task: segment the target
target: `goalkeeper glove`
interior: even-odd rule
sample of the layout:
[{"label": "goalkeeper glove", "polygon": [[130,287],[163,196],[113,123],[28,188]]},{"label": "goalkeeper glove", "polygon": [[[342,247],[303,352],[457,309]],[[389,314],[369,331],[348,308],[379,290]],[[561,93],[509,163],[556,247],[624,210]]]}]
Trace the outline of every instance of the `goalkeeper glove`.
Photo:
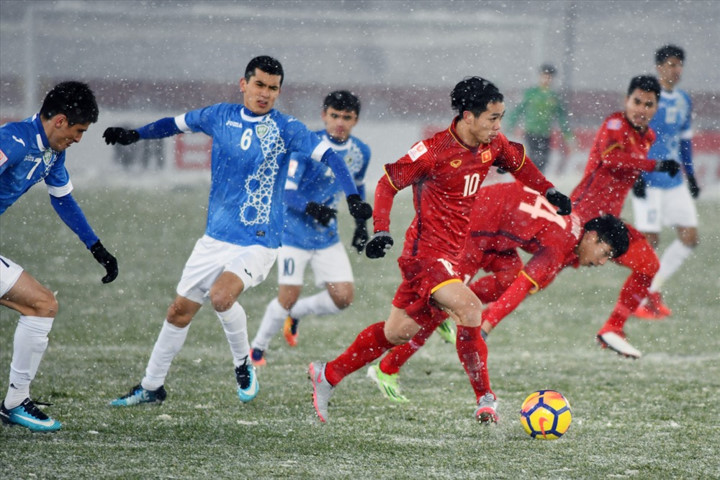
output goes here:
[{"label": "goalkeeper glove", "polygon": [[356,227],[353,236],[352,242],[352,246],[357,250],[358,254],[362,253],[368,241],[368,233],[366,224],[366,220],[356,220]]},{"label": "goalkeeper glove", "polygon": [[324,226],[328,225],[332,219],[336,218],[336,210],[321,204],[314,202],[309,202],[306,207],[305,212],[316,220]]},{"label": "goalkeeper glove", "polygon": [[646,185],[644,180],[642,176],[639,176],[633,186],[633,194],[638,198],[646,198]]},{"label": "goalkeeper glove", "polygon": [[572,209],[571,202],[570,198],[563,194],[559,192],[554,188],[550,188],[546,193],[545,196],[550,203],[558,207],[557,213],[560,215],[569,215]]},{"label": "goalkeeper glove", "polygon": [[372,207],[367,203],[362,201],[360,195],[356,194],[352,194],[347,196],[347,201],[349,209],[350,214],[357,220],[365,220],[369,219],[372,215]]},{"label": "goalkeeper glove", "polygon": [[129,145],[136,142],[141,138],[137,130],[127,129],[119,127],[108,127],[103,134],[106,144],[111,145],[119,144],[122,145]]}]

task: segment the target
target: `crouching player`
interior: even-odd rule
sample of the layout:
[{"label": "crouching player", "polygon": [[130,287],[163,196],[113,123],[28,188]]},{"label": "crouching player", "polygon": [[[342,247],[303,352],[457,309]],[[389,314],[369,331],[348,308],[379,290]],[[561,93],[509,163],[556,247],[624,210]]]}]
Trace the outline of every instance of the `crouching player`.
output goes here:
[{"label": "crouching player", "polygon": [[[481,270],[491,273],[470,284],[470,288],[484,304],[491,302],[482,313],[483,338],[504,318],[517,308],[527,296],[547,287],[565,267],[602,266],[610,259],[624,254],[628,247],[628,230],[621,220],[611,215],[594,218],[583,225],[574,213],[569,216],[559,216],[549,202],[536,191],[515,182],[483,187],[471,215],[470,231],[459,272],[468,282]],[[441,313],[424,327],[406,344],[397,346],[388,352],[379,364],[369,367],[368,374],[386,397],[397,402],[407,401],[400,391],[397,380],[400,368],[422,346],[445,316]],[[524,267],[518,252],[518,248],[533,254]]]}]

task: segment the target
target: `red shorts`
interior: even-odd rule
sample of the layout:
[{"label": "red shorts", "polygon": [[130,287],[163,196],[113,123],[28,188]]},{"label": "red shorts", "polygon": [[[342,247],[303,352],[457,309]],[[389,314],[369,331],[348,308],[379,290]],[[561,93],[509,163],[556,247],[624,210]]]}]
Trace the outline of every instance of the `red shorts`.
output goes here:
[{"label": "red shorts", "polygon": [[431,298],[432,293],[444,285],[451,282],[462,282],[458,266],[455,260],[451,260],[434,257],[407,257],[401,256],[398,261],[403,280],[397,290],[392,303],[395,307],[402,309],[422,327],[431,328],[448,315],[436,306]]}]

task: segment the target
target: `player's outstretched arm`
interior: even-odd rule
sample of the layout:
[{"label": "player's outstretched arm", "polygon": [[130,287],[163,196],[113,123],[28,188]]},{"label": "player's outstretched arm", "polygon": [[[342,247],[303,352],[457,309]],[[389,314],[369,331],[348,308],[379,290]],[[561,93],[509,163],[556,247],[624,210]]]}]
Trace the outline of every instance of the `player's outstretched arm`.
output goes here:
[{"label": "player's outstretched arm", "polygon": [[156,139],[168,137],[182,132],[172,117],[166,117],[137,129],[128,129],[120,127],[108,127],[103,134],[106,144],[111,145],[119,144],[122,145],[129,145],[134,143],[141,139]]}]

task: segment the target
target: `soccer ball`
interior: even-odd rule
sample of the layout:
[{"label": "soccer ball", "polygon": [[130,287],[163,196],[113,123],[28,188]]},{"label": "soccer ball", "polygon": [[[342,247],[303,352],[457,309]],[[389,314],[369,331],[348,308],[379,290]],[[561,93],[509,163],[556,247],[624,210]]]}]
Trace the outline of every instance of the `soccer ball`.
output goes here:
[{"label": "soccer ball", "polygon": [[520,420],[525,430],[531,437],[540,439],[551,440],[557,439],[567,432],[572,420],[572,415],[570,405],[566,398],[559,392],[552,390],[539,390],[528,396],[523,402],[520,413]]}]

